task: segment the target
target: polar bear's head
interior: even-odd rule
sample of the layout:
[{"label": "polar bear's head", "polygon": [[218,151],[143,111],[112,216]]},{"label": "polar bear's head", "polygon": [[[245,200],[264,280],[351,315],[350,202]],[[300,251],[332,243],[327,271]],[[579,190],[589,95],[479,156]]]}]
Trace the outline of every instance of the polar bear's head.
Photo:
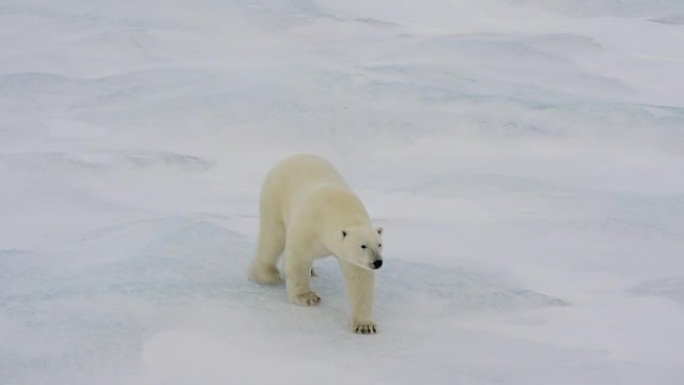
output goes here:
[{"label": "polar bear's head", "polygon": [[358,266],[371,270],[377,270],[383,265],[382,254],[382,235],[383,229],[380,227],[374,228],[370,226],[358,226],[342,229],[339,235],[341,243],[341,252],[337,256],[341,259]]}]

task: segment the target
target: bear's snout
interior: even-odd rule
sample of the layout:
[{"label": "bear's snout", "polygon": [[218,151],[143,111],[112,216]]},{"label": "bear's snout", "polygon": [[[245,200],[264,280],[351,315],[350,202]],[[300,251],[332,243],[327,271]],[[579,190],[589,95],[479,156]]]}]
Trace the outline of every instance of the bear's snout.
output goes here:
[{"label": "bear's snout", "polygon": [[373,261],[371,265],[373,269],[378,269],[382,266],[383,262],[381,259],[380,259]]}]

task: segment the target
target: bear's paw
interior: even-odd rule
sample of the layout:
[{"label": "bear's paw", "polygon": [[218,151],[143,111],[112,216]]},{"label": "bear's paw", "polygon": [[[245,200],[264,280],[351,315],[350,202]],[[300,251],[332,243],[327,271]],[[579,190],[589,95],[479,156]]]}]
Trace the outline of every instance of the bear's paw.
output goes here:
[{"label": "bear's paw", "polygon": [[377,327],[375,323],[370,321],[368,322],[354,322],[353,325],[353,329],[354,333],[359,334],[375,334],[377,331]]},{"label": "bear's paw", "polygon": [[303,306],[315,306],[320,303],[321,299],[315,292],[309,290],[309,292],[298,294],[293,298],[293,302],[298,305]]}]

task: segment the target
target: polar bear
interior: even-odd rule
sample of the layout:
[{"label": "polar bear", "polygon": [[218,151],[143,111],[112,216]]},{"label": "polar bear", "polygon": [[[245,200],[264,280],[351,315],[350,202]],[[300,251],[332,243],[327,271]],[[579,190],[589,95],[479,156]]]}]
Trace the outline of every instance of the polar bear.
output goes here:
[{"label": "polar bear", "polygon": [[264,180],[260,197],[260,223],[256,253],[249,272],[251,280],[265,284],[279,283],[281,278],[277,265],[280,255],[283,254],[283,266],[287,292],[291,302],[304,306],[314,306],[320,303],[320,298],[310,287],[310,279],[314,260],[332,255],[336,257],[343,272],[351,311],[352,330],[358,334],[376,334],[376,325],[372,319],[375,271],[382,266],[382,228],[373,226],[364,205],[341,176],[328,161],[316,155],[300,154],[285,159],[271,169]]}]

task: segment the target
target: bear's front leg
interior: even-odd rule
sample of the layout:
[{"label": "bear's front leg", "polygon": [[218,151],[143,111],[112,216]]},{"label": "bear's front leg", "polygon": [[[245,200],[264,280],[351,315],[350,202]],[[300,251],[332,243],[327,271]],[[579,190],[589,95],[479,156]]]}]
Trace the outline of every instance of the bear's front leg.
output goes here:
[{"label": "bear's front leg", "polygon": [[290,301],[298,305],[305,306],[314,306],[319,304],[321,300],[319,296],[310,289],[310,281],[312,265],[312,261],[307,258],[301,258],[302,254],[297,254],[286,247],[283,263],[284,265],[286,285],[288,294]]},{"label": "bear's front leg", "polygon": [[372,310],[374,299],[374,289],[375,273],[342,260],[338,260],[345,278],[349,303],[351,307],[351,313],[352,331],[359,334],[375,334],[378,328],[372,319]]}]

